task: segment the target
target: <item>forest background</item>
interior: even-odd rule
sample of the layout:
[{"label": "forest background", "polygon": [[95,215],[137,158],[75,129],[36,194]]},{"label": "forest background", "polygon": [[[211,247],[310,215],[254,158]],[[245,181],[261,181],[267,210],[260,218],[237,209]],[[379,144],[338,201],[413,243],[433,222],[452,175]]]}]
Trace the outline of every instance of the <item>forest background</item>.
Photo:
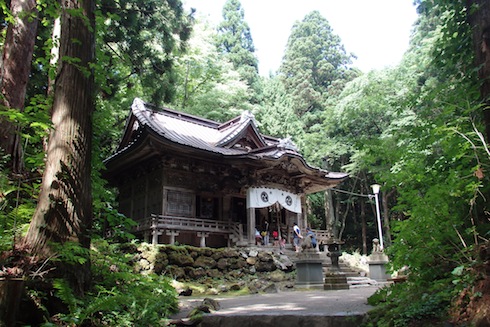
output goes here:
[{"label": "forest background", "polygon": [[[57,289],[83,296],[102,296],[92,292],[99,279],[91,267],[97,266],[97,257],[88,249],[106,235],[107,246],[130,239],[131,220],[117,213],[116,193],[102,180],[103,162],[116,148],[133,98],[140,97],[151,103],[223,122],[249,109],[254,114],[263,133],[278,137],[291,137],[310,163],[329,170],[349,172],[350,178],[336,191],[309,196],[308,222],[315,228],[332,228],[348,249],[369,253],[369,240],[377,235],[370,185],[380,183],[385,247],[394,269],[408,268],[411,281],[379,296],[380,307],[389,308],[377,319],[407,324],[414,319],[452,316],[455,320],[474,319],[470,312],[488,294],[474,285],[489,278],[480,268],[488,248],[489,226],[487,200],[489,195],[488,170],[490,153],[487,147],[489,120],[486,106],[488,65],[486,61],[489,19],[489,1],[416,1],[418,16],[408,50],[398,66],[364,73],[352,65],[353,54],[348,53],[327,20],[315,10],[293,25],[278,72],[268,77],[260,77],[252,36],[239,1],[227,0],[223,9],[223,20],[216,29],[186,12],[179,1],[133,0],[65,1],[2,1],[2,85],[0,187],[0,245],[6,260],[23,251],[43,262],[40,258],[58,258],[57,268],[66,283],[55,283]],[[67,319],[80,320],[80,309],[88,298],[73,304],[65,293],[58,293],[71,309]],[[4,265],[3,275],[23,274]]]}]

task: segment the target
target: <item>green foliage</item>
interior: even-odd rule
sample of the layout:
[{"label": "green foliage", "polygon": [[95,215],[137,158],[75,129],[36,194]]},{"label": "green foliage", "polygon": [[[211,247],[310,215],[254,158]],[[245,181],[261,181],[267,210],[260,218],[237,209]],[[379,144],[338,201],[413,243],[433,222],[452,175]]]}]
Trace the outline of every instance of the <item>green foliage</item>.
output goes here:
[{"label": "green foliage", "polygon": [[[65,280],[55,280],[53,285],[56,290],[55,294],[68,308],[68,313],[60,313],[54,318],[68,325],[113,326],[162,326],[171,313],[177,312],[177,295],[168,278],[151,274],[147,275],[141,275],[133,272],[131,264],[133,259],[131,254],[124,253],[120,251],[119,245],[111,245],[104,241],[96,241],[91,252],[92,271],[94,286],[91,292],[82,297],[76,297]],[[53,322],[47,322],[43,326],[55,326]]]},{"label": "green foliage", "polygon": [[[302,122],[295,115],[292,105],[292,98],[287,92],[280,80],[276,77],[272,77],[263,81],[263,88],[262,90],[263,100],[259,107],[254,112],[257,120],[260,124],[261,133],[281,138],[291,137],[294,142],[302,141],[304,129]],[[302,144],[297,144],[298,148],[302,148]]]},{"label": "green foliage", "polygon": [[244,19],[244,12],[239,0],[227,0],[223,8],[223,21],[219,24],[218,28],[217,45],[221,52],[225,54],[225,58],[233,64],[234,69],[238,71],[242,79],[247,82],[248,86],[253,88],[257,86],[258,78],[258,61],[254,54],[255,50],[249,26]]},{"label": "green foliage", "polygon": [[302,22],[297,22],[293,27],[286,48],[284,59],[280,66],[279,73],[288,93],[292,94],[294,101],[294,110],[298,117],[302,117],[307,113],[313,113],[316,118],[306,126],[311,125],[318,121],[318,111],[323,111],[325,101],[328,97],[329,88],[337,81],[352,79],[347,67],[353,55],[347,54],[338,36],[334,34],[327,20],[316,10],[306,15]]},{"label": "green foliage", "polygon": [[445,286],[439,285],[426,288],[419,285],[407,283],[397,284],[379,289],[377,292],[368,299],[368,304],[376,306],[376,309],[369,312],[367,321],[363,326],[389,327],[416,326],[433,326],[437,322],[446,318],[450,304],[450,300],[453,295]]},{"label": "green foliage", "polygon": [[62,244],[56,243],[52,243],[52,248],[56,255],[52,260],[60,261],[66,264],[73,265],[83,265],[89,260],[90,256],[89,249],[84,248],[77,242],[66,242]]},{"label": "green foliage", "polygon": [[7,156],[2,156],[0,150],[0,184],[0,252],[6,251],[12,249],[15,240],[24,233],[35,209],[35,202],[31,195],[38,193],[38,185],[29,180],[25,181],[22,176],[17,176],[17,179],[13,179],[6,168],[6,162]]},{"label": "green foliage", "polygon": [[307,217],[309,225],[314,229],[326,229],[325,214],[325,208],[324,210],[325,202],[325,197],[324,192],[317,192],[319,193],[312,194],[308,196],[308,203],[311,209],[308,213]]},{"label": "green foliage", "polygon": [[473,58],[471,39],[462,3],[434,2],[423,1],[420,9],[423,14],[414,38],[413,48],[405,57],[402,67],[396,69],[407,79],[405,96],[393,98],[400,107],[395,112],[392,121],[378,138],[364,143],[357,155],[356,168],[367,169],[388,188],[396,190],[396,202],[391,203],[393,243],[386,251],[395,270],[405,267],[409,268],[409,282],[380,292],[372,299],[377,306],[372,316],[374,326],[430,325],[433,321],[443,320],[448,313],[450,303],[466,287],[475,281],[469,272],[476,261],[475,250],[479,244],[481,236],[486,237],[490,228],[486,215],[486,198],[489,193],[488,176],[484,173],[490,165],[490,159],[482,133],[483,129],[478,85],[472,64]]},{"label": "green foliage", "polygon": [[[94,220],[93,218],[92,232],[94,237],[107,237],[110,241],[125,242],[135,237],[129,232],[135,224],[133,220],[121,214],[114,208],[116,193],[115,189],[109,186],[107,182],[102,176],[105,168],[103,162],[115,149],[113,148],[114,144],[120,137],[119,132],[123,130],[122,121],[123,114],[121,109],[112,107],[113,103],[108,101],[99,101],[98,109],[94,114],[94,122],[93,124],[94,136],[92,152],[92,190],[93,202],[92,200]],[[127,106],[123,112],[125,116],[129,110],[132,99],[128,99],[127,96],[121,97],[123,93],[119,93],[113,98],[121,101],[122,105],[127,104]],[[121,124],[120,129],[108,129],[107,126],[117,126]]]},{"label": "green foliage", "polygon": [[[158,105],[172,100],[174,93],[175,74],[173,70],[174,60],[185,48],[185,44],[191,33],[192,16],[185,13],[181,1],[133,0],[116,1],[110,0],[103,0],[100,4],[97,21],[98,38],[97,36],[98,55],[106,60],[98,62],[99,70],[105,79],[104,88],[107,97],[116,93],[123,84],[131,88],[135,78],[149,98],[148,101]],[[99,80],[103,80],[102,76]]]}]

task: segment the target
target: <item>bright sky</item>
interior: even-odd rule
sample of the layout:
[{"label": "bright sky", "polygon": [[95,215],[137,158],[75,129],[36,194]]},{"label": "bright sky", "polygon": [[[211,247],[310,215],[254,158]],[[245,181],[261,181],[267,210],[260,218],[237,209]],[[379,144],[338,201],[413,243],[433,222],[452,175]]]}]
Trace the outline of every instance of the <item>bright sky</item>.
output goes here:
[{"label": "bright sky", "polygon": [[[245,20],[250,28],[259,61],[259,73],[264,76],[268,76],[269,72],[277,70],[281,62],[285,47],[293,25],[296,21],[300,21],[313,10],[317,10],[327,19],[335,34],[341,38],[347,52],[354,53],[357,57],[353,65],[366,72],[372,69],[377,69],[398,64],[407,49],[412,28],[417,16],[415,8],[412,4],[413,0],[239,0],[245,13]],[[187,8],[193,7],[197,10],[196,17],[207,17],[211,22],[218,24],[222,19],[222,9],[226,0],[184,0]]]}]

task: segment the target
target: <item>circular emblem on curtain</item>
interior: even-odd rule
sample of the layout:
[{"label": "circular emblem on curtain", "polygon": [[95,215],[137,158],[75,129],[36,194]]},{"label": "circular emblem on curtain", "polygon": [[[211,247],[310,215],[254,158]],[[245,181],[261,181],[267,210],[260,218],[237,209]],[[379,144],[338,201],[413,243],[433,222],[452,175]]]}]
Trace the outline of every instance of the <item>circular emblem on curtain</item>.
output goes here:
[{"label": "circular emblem on curtain", "polygon": [[289,206],[293,205],[292,204],[292,198],[288,195],[285,199],[286,204]]},{"label": "circular emblem on curtain", "polygon": [[269,201],[268,196],[268,195],[265,191],[261,193],[261,198],[263,202],[267,202]]}]

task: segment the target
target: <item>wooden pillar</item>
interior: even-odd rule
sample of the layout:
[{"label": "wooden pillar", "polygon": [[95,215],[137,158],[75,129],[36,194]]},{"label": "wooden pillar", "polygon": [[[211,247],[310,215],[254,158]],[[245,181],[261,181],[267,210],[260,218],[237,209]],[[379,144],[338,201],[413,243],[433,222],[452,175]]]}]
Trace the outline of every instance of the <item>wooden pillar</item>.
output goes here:
[{"label": "wooden pillar", "polygon": [[247,208],[247,214],[248,234],[248,241],[249,245],[254,245],[255,243],[255,229],[256,221],[255,212],[255,208]]},{"label": "wooden pillar", "polygon": [[206,247],[206,243],[205,238],[209,236],[209,233],[201,232],[197,232],[197,236],[200,237],[200,247]]},{"label": "wooden pillar", "polygon": [[176,236],[177,236],[181,233],[179,231],[167,230],[166,233],[167,236],[170,236],[170,240],[169,244],[173,245],[175,244],[175,240]]},{"label": "wooden pillar", "polygon": [[230,212],[231,210],[231,196],[227,195],[224,195],[221,200],[222,206],[222,212],[224,219],[222,220],[227,221],[232,221]]},{"label": "wooden pillar", "polygon": [[158,243],[158,236],[162,234],[161,233],[158,229],[158,217],[155,215],[154,214],[151,218],[152,222],[151,227],[152,239],[152,243],[153,245],[157,245]]},{"label": "wooden pillar", "polygon": [[304,222],[302,213],[296,213],[296,220],[300,229],[301,229],[302,232],[306,227],[305,220]]},{"label": "wooden pillar", "polygon": [[152,243],[153,245],[157,245],[158,243],[158,236],[162,234],[161,232],[155,229],[153,230],[152,231]]},{"label": "wooden pillar", "polygon": [[301,198],[301,206],[302,214],[301,212],[302,217],[303,225],[304,228],[308,227],[307,224],[307,220],[308,206],[307,202],[306,195],[302,195]]}]

